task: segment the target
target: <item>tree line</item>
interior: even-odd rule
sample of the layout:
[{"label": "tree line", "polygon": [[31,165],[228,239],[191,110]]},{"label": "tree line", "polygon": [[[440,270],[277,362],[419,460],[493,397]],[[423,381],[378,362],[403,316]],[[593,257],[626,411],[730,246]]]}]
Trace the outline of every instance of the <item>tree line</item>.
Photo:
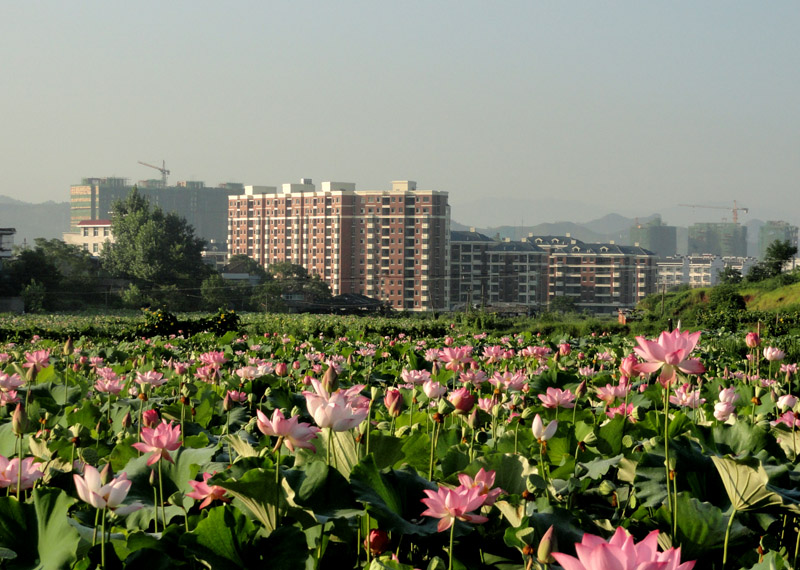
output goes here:
[{"label": "tree line", "polygon": [[[153,206],[134,188],[128,196],[112,205],[111,220],[114,243],[106,241],[99,259],[80,247],[55,239],[36,238],[33,248],[18,249],[13,259],[5,264],[0,275],[0,296],[21,296],[28,312],[78,310],[95,307],[122,308],[158,307],[173,311],[214,310],[222,307],[238,310],[266,310],[277,313],[287,310],[286,298],[297,298],[310,302],[326,301],[331,297],[330,288],[319,277],[309,275],[304,267],[288,263],[273,264],[266,270],[253,260],[243,255],[233,256],[221,273],[205,262],[202,255],[204,241],[195,235],[193,227],[182,217]],[[233,280],[223,278],[222,273],[235,273],[241,279]]]}]

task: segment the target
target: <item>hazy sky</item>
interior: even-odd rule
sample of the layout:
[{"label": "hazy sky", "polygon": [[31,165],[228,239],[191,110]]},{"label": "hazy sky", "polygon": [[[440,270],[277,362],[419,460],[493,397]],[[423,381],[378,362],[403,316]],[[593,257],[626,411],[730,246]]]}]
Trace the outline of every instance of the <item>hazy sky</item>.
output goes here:
[{"label": "hazy sky", "polygon": [[[296,2],[112,1],[95,2],[3,2],[0,11],[1,194],[28,201],[67,200],[69,186],[88,176],[123,176],[135,181],[160,175],[136,162],[167,162],[173,180],[203,180],[211,186],[224,181],[274,185],[299,179],[354,181],[360,189],[388,188],[391,180],[414,179],[421,188],[449,191],[455,217],[481,198],[525,198],[542,204],[553,198],[632,215],[645,215],[679,203],[730,204],[734,199],[751,208],[750,216],[800,222],[800,1],[566,2],[375,1]],[[711,210],[710,222],[726,214]]]}]

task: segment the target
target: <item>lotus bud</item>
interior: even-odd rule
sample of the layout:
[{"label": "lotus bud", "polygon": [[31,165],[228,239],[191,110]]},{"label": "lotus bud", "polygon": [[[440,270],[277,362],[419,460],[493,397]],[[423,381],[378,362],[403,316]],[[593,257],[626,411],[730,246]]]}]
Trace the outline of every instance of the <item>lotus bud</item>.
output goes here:
[{"label": "lotus bud", "polygon": [[69,336],[63,348],[63,354],[64,356],[68,356],[72,354],[74,348],[72,338],[70,337]]},{"label": "lotus bud", "polygon": [[293,370],[299,370],[301,366],[299,361],[295,361],[297,360],[293,361],[292,366]]},{"label": "lotus bud", "polygon": [[288,373],[288,365],[284,362],[280,362],[275,365],[274,370],[275,375],[279,377],[285,377]]},{"label": "lotus bud", "polygon": [[227,412],[231,410],[232,408],[232,402],[229,391],[228,393],[227,391],[224,397],[222,404],[223,410]]},{"label": "lotus bud", "polygon": [[371,396],[371,400],[377,400],[380,395],[380,390],[377,386],[372,386],[370,389]]},{"label": "lotus bud", "polygon": [[326,371],[323,377],[322,382],[323,387],[329,392],[335,392],[338,388],[338,374],[333,366],[329,366]]},{"label": "lotus bud", "polygon": [[350,353],[347,358],[346,363],[347,361],[348,366],[352,366],[354,364],[354,360],[353,353]]},{"label": "lotus bud", "polygon": [[576,398],[580,398],[586,394],[587,390],[587,382],[585,378],[578,386],[575,391]]},{"label": "lotus bud", "polygon": [[100,472],[101,484],[104,485],[108,484],[112,480],[113,476],[113,472],[110,461],[104,467]]},{"label": "lotus bud", "polygon": [[761,340],[759,335],[755,332],[748,332],[745,338],[745,342],[748,347],[752,349],[757,347],[761,344]]},{"label": "lotus bud", "polygon": [[559,355],[562,356],[567,356],[571,354],[571,349],[572,351],[570,344],[566,342],[559,344]]},{"label": "lotus bud", "polygon": [[373,557],[377,557],[384,553],[388,549],[390,542],[388,534],[384,531],[379,529],[371,529],[368,536],[363,543],[365,549],[368,549]]},{"label": "lotus bud", "polygon": [[151,468],[149,476],[149,484],[154,488],[157,484],[156,474],[156,470]]},{"label": "lotus bud", "polygon": [[401,413],[403,405],[403,400],[402,395],[398,389],[388,389],[384,398],[384,403],[390,415],[397,418]]},{"label": "lotus bud", "polygon": [[432,362],[432,366],[431,375],[434,376],[438,373],[439,369],[439,365],[437,361]]},{"label": "lotus bud", "polygon": [[18,403],[12,416],[12,430],[15,435],[20,436],[26,432],[29,426],[27,415],[24,411],[21,404]]},{"label": "lotus bud", "polygon": [[545,532],[540,541],[537,553],[537,561],[541,564],[552,564],[556,562],[555,558],[550,554],[557,549],[557,542],[554,535],[554,527],[551,525],[547,531]]},{"label": "lotus bud", "polygon": [[160,423],[160,419],[159,414],[156,409],[149,409],[142,413],[142,421],[144,426],[150,428],[154,428]]},{"label": "lotus bud", "polygon": [[474,406],[467,419],[467,423],[470,428],[474,430],[478,427],[478,412],[479,408]]},{"label": "lotus bud", "polygon": [[121,424],[123,429],[125,429],[129,428],[132,424],[132,418],[130,412],[128,411],[123,418]]},{"label": "lotus bud", "polygon": [[451,402],[445,398],[441,398],[438,402],[437,412],[441,415],[446,415],[454,411],[456,409]]}]

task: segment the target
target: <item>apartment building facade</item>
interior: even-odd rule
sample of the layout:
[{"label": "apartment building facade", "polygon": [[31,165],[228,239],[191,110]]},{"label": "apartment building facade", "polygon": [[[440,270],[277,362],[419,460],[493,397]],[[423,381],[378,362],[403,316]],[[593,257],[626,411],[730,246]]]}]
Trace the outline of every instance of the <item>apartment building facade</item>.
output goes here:
[{"label": "apartment building facade", "polygon": [[394,181],[390,190],[356,190],[354,182],[323,182],[318,190],[310,179],[301,179],[299,184],[283,184],[281,188],[266,186],[246,186],[243,194],[228,195],[228,247],[230,255],[245,254],[267,268],[276,263],[288,262],[305,267],[311,275],[317,275],[330,285],[333,295],[353,293],[381,299],[397,310],[427,311],[448,309],[449,299],[450,209],[446,191],[418,190],[414,181]]},{"label": "apartment building facade", "polygon": [[534,310],[546,310],[557,297],[567,298],[578,310],[586,310],[596,314],[615,314],[619,308],[633,308],[647,295],[656,291],[656,255],[642,248],[609,244],[590,244],[565,236],[530,236],[519,242],[493,240],[477,232],[451,232],[451,300],[454,310],[471,305],[493,305],[507,303],[527,306]]},{"label": "apartment building facade", "polygon": [[619,308],[633,308],[647,295],[655,292],[657,271],[655,253],[637,246],[624,246],[611,243],[586,243],[568,236],[530,236],[527,240],[548,252],[547,300],[548,304],[558,297],[570,299],[576,307],[597,314],[615,314]]},{"label": "apartment building facade", "polygon": [[720,280],[720,274],[727,269],[733,269],[739,271],[742,275],[746,276],[752,266],[758,263],[757,259],[751,257],[731,256],[723,257],[709,254],[701,255],[673,256],[657,260],[658,286],[668,288],[678,285],[687,285],[692,288],[711,287],[716,286]]},{"label": "apartment building facade", "polygon": [[546,297],[547,252],[529,242],[513,242],[509,239],[496,241],[472,229],[468,231],[451,231],[450,301],[452,309],[481,306],[520,305],[533,308],[541,306]]}]

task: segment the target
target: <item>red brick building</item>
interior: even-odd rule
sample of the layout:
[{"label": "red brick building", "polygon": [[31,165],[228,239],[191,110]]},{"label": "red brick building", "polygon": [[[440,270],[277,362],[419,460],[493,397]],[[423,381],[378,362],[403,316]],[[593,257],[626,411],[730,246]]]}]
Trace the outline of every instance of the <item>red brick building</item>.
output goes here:
[{"label": "red brick building", "polygon": [[268,268],[273,263],[288,262],[304,266],[311,275],[318,275],[330,285],[333,294],[354,293],[382,299],[398,310],[443,310],[448,308],[450,213],[447,192],[417,189],[414,181],[394,181],[391,190],[359,191],[353,183],[323,182],[318,191],[309,179],[302,179],[300,184],[283,184],[281,188],[262,186],[245,186],[245,194],[228,196],[228,247],[231,255],[244,254]]}]

